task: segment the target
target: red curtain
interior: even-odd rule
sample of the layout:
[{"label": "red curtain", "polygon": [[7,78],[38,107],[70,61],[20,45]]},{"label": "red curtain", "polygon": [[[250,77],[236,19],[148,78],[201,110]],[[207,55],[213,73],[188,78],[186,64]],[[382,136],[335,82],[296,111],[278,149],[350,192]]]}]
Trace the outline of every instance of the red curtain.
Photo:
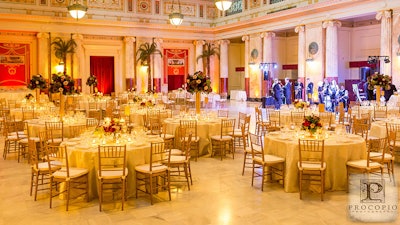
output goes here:
[{"label": "red curtain", "polygon": [[171,75],[169,76],[168,77],[168,89],[169,91],[179,89],[177,88],[182,88],[183,83],[184,85],[185,80],[184,75]]},{"label": "red curtain", "polygon": [[104,94],[111,94],[111,92],[114,92],[114,57],[110,56],[90,56],[90,74],[94,74],[97,78],[98,82],[97,89]]},{"label": "red curtain", "polygon": [[181,88],[182,86],[185,82],[185,78],[188,72],[188,50],[186,49],[164,49],[164,66],[165,64],[164,73],[164,83],[168,83],[168,90],[174,90],[178,88]]}]

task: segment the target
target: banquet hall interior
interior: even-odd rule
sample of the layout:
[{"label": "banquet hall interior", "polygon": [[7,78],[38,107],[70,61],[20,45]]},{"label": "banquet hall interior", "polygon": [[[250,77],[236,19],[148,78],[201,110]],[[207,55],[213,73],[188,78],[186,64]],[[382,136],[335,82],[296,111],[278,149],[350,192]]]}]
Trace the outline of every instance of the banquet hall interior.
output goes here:
[{"label": "banquet hall interior", "polygon": [[0,0],[0,147],[3,158],[0,162],[0,224],[343,224],[399,224],[398,203],[400,120],[400,23],[400,0],[117,0],[113,1],[85,0]]}]

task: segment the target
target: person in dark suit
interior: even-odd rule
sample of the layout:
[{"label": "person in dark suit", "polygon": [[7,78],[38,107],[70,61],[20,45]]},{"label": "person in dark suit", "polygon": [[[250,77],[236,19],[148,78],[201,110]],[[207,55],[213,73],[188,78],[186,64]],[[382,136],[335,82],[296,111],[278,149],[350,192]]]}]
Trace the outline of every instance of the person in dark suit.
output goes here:
[{"label": "person in dark suit", "polygon": [[340,87],[340,89],[338,93],[338,102],[342,102],[344,107],[345,111],[347,111],[348,105],[349,95],[348,97],[348,92],[342,84]]},{"label": "person in dark suit", "polygon": [[374,91],[372,88],[371,91],[368,87],[369,81],[371,77],[369,77],[371,76],[367,77],[367,82],[365,82],[363,86],[364,92],[368,93],[367,94],[367,100],[376,100],[376,94],[375,96]]},{"label": "person in dark suit", "polygon": [[283,88],[284,91],[285,103],[288,105],[292,103],[291,99],[292,93],[291,88],[292,90],[292,85],[289,79],[290,78],[285,78],[285,84]]},{"label": "person in dark suit", "polygon": [[384,88],[384,93],[385,101],[387,102],[394,93],[394,92],[398,91],[397,90],[394,84],[391,83],[390,86],[389,90],[385,89]]},{"label": "person in dark suit", "polygon": [[312,100],[313,92],[314,85],[313,82],[309,79],[311,78],[307,78],[307,85],[306,89],[307,99],[310,103],[313,103],[313,98]]},{"label": "person in dark suit", "polygon": [[295,99],[303,99],[303,92],[304,86],[302,82],[301,83],[301,79],[297,79],[299,80],[295,83]]},{"label": "person in dark suit", "polygon": [[276,77],[272,86],[273,94],[275,102],[275,108],[279,110],[282,104],[282,89],[281,84],[280,84],[278,79]]}]

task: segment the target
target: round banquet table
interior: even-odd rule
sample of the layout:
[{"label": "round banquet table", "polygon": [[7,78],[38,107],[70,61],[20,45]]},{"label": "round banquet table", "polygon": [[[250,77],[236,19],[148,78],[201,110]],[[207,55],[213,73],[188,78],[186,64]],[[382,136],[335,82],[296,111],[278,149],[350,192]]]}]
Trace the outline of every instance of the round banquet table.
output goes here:
[{"label": "round banquet table", "polygon": [[[34,137],[38,137],[40,131],[45,131],[46,129],[45,124],[45,120],[37,119],[30,119],[32,120],[27,120],[28,127],[30,136]],[[63,133],[65,138],[67,138],[75,136],[75,135],[70,132],[70,126],[73,125],[73,126],[82,125],[86,126],[86,119],[84,118],[82,119],[80,119],[72,121],[64,122],[63,127]]]},{"label": "round banquet table", "polygon": [[[85,168],[89,170],[89,195],[90,199],[97,198],[98,196],[97,181],[98,159],[98,146],[102,140],[92,135],[86,133],[77,138],[68,139],[68,141],[64,141],[61,145],[67,146],[69,163],[71,167]],[[120,145],[127,144],[127,166],[128,170],[127,183],[127,196],[130,197],[135,196],[136,186],[136,179],[135,166],[142,164],[149,163],[150,157],[151,142],[158,142],[164,140],[158,136],[150,135],[146,135],[143,133],[136,136],[131,135],[129,141],[127,136],[121,139]],[[105,145],[115,145],[115,142],[110,140],[105,143]]]},{"label": "round banquet table", "polygon": [[394,118],[387,118],[387,119],[379,121],[375,121],[371,123],[371,128],[369,134],[369,136],[380,138],[384,138],[387,136],[386,123],[389,123],[400,124],[400,119]]},{"label": "round banquet table", "polygon": [[[342,135],[338,135],[332,132],[329,132],[329,137],[325,139],[325,146],[324,157],[327,165],[325,177],[325,189],[333,191],[340,190],[346,190],[347,184],[346,162],[351,160],[366,159],[367,153],[365,140],[359,136],[350,134]],[[284,188],[285,192],[299,192],[299,184],[297,163],[299,159],[298,147],[298,138],[292,138],[296,136],[295,131],[288,131],[286,132],[274,132],[266,135],[264,141],[264,148],[265,154],[273,154],[285,158],[285,175]]]},{"label": "round banquet table", "polygon": [[[198,135],[200,139],[199,146],[199,155],[204,155],[211,154],[210,139],[211,136],[220,134],[221,126],[221,118],[217,118],[213,117],[215,118],[210,118],[198,119],[197,122],[197,135]],[[168,118],[163,121],[166,125],[167,129],[167,133],[171,134],[175,134],[175,137],[180,137],[179,136],[178,128],[180,125],[180,120],[183,119],[191,119],[189,118],[185,118],[176,117],[172,118]],[[176,142],[178,138],[175,138]]]}]

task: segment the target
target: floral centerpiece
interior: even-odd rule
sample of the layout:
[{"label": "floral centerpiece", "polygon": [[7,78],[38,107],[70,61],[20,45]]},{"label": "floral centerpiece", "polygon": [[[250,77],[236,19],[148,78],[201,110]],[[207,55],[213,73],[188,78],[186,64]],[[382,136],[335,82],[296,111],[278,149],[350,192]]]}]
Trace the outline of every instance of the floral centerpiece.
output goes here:
[{"label": "floral centerpiece", "polygon": [[50,90],[49,88],[50,93],[57,93],[62,92],[63,95],[78,93],[74,86],[74,81],[69,75],[65,75],[60,73],[58,74],[52,74],[52,80],[50,84]]},{"label": "floral centerpiece", "polygon": [[93,86],[93,87],[97,87],[98,81],[95,75],[91,74],[88,78],[86,82],[86,85],[90,87]]},{"label": "floral centerpiece", "polygon": [[375,74],[371,75],[368,79],[368,89],[370,90],[372,90],[376,87],[374,86],[379,86],[386,89],[386,90],[390,90],[391,78],[391,77],[387,75],[379,74],[376,72]]},{"label": "floral centerpiece", "polygon": [[31,101],[35,99],[35,97],[30,93],[28,93],[25,97],[26,100]]},{"label": "floral centerpiece", "polygon": [[322,128],[322,123],[321,125],[320,119],[319,117],[314,115],[309,115],[311,116],[306,116],[301,126],[302,130],[306,130],[307,131],[311,133],[309,134],[314,134],[317,130]]},{"label": "floral centerpiece", "polygon": [[140,106],[152,107],[155,106],[155,102],[154,104],[152,100],[148,100],[146,101],[142,101],[140,104]]},{"label": "floral centerpiece", "polygon": [[98,98],[102,98],[103,97],[103,93],[101,92],[95,92],[97,93],[93,93],[92,95],[95,99]]},{"label": "floral centerpiece", "polygon": [[140,96],[136,95],[135,95],[132,100],[134,101],[132,102],[139,103],[137,102],[142,102],[142,98]]},{"label": "floral centerpiece", "polygon": [[212,91],[211,85],[211,81],[209,77],[205,76],[202,71],[198,71],[193,74],[194,75],[189,75],[187,79],[186,86],[186,90],[190,93],[200,92],[209,93]]},{"label": "floral centerpiece", "polygon": [[306,108],[310,106],[310,103],[306,101],[304,101],[301,99],[295,99],[293,103],[294,107],[297,109],[302,109]]},{"label": "floral centerpiece", "polygon": [[111,119],[107,117],[103,119],[105,120],[104,121],[103,124],[99,126],[96,130],[98,132],[102,133],[106,135],[109,135],[114,134],[120,131],[121,131],[122,125],[120,122],[120,120],[116,118]]},{"label": "floral centerpiece", "polygon": [[33,75],[28,85],[27,86],[28,89],[33,90],[37,88],[41,89],[42,90],[47,88],[47,84],[46,81],[41,74],[36,74],[38,75]]}]

